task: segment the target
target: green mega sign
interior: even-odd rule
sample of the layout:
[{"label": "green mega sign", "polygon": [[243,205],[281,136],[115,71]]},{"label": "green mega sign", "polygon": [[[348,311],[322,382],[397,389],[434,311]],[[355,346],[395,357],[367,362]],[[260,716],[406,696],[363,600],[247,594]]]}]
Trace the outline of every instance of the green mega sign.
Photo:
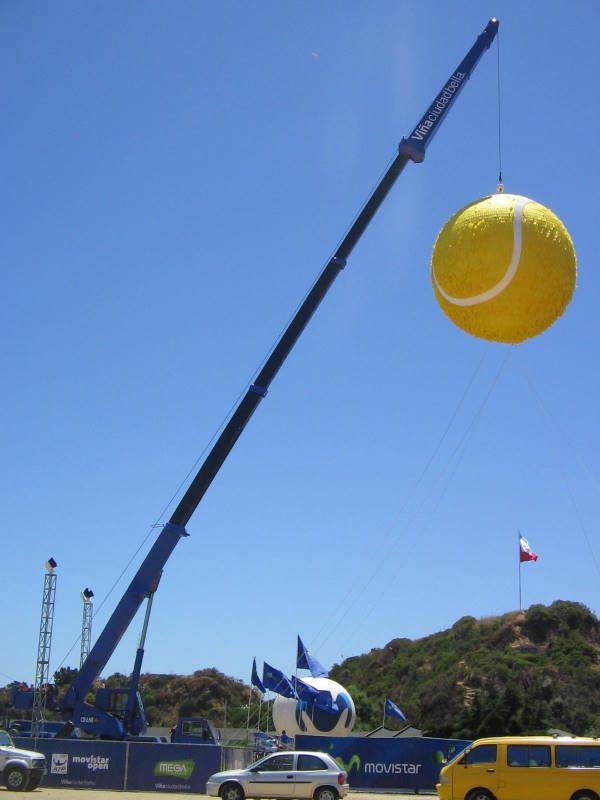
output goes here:
[{"label": "green mega sign", "polygon": [[156,777],[169,778],[177,778],[183,780],[189,780],[193,773],[195,766],[194,760],[187,760],[165,761],[160,761],[155,764],[153,773]]}]

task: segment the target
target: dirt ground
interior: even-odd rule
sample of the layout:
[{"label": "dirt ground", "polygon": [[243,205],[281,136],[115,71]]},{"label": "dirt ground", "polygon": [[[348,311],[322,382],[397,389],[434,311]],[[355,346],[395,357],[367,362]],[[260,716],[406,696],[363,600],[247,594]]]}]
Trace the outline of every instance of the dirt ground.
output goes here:
[{"label": "dirt ground", "polygon": [[[182,800],[207,800],[207,795],[180,793],[129,792],[80,789],[46,788],[42,787],[33,792],[23,793],[20,797],[41,800],[82,800],[89,797],[93,800],[171,800],[176,797]],[[437,794],[396,794],[352,792],[345,800],[385,800],[389,798],[405,800],[437,797]],[[2,798],[16,797],[15,793],[4,790],[0,794]]]}]

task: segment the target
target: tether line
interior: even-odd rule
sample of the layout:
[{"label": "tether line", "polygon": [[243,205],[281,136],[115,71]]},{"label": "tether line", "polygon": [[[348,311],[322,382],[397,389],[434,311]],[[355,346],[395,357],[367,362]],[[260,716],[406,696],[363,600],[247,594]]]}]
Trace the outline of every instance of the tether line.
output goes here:
[{"label": "tether line", "polygon": [[500,36],[498,31],[497,40],[497,85],[498,127],[498,164],[499,168],[498,181],[498,190],[503,191],[502,161],[502,132],[501,119],[502,115],[501,98],[501,80],[500,57]]}]

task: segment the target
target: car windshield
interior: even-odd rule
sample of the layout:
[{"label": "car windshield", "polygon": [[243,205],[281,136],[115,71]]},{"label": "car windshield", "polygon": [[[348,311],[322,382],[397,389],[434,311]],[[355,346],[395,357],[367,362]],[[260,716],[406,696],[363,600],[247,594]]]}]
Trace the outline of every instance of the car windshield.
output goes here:
[{"label": "car windshield", "polygon": [[255,762],[250,764],[245,768],[248,770],[252,769],[256,767],[266,760],[266,759],[267,758],[263,757],[262,758]]},{"label": "car windshield", "polygon": [[0,746],[14,746],[12,739],[9,734],[5,731],[0,731]]}]

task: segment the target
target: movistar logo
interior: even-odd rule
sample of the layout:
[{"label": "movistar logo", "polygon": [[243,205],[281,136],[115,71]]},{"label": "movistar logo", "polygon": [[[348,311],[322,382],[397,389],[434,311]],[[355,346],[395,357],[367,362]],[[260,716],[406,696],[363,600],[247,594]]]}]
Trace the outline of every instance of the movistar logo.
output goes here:
[{"label": "movistar logo", "polygon": [[364,769],[365,773],[371,773],[384,774],[388,773],[397,774],[418,774],[419,771],[422,765],[413,763],[395,763],[369,762],[371,763],[366,763]]},{"label": "movistar logo", "polygon": [[456,72],[452,76],[447,84],[429,110],[426,116],[415,129],[409,138],[420,141],[424,140],[429,135],[435,124],[446,108],[463,82],[467,74],[460,72]]},{"label": "movistar logo", "polygon": [[341,766],[348,774],[354,767],[358,771],[361,767],[361,762],[360,757],[356,754],[355,754],[346,762],[339,756],[334,759],[339,766]]},{"label": "movistar logo", "polygon": [[155,764],[153,774],[158,777],[167,777],[176,778],[184,780],[189,780],[193,773],[195,766],[194,760],[171,761],[160,761]]}]

